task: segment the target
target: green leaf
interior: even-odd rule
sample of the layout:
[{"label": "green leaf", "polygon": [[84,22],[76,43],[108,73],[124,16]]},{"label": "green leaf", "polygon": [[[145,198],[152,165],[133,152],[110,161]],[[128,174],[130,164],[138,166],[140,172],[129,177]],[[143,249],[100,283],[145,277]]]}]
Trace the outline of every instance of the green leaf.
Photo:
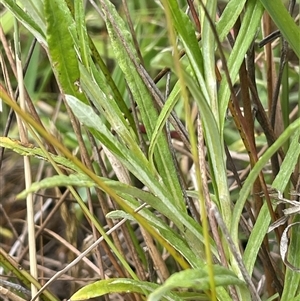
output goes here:
[{"label": "green leaf", "polygon": [[199,94],[199,90],[192,77],[188,73],[184,71],[184,75],[185,81],[190,91],[194,98],[197,102],[201,116],[208,150],[212,167],[212,176],[219,182],[214,185],[215,190],[216,189],[215,193],[217,197],[218,206],[221,208],[222,214],[224,218],[227,225],[230,225],[231,217],[230,199],[227,184],[227,178],[224,157],[223,143],[221,140],[220,133],[217,125],[216,120],[211,109],[206,101],[202,99]]},{"label": "green leaf", "polygon": [[180,86],[178,81],[172,90],[161,111],[151,137],[149,149],[149,161],[153,163],[153,157],[156,145],[159,137],[162,133],[166,122],[178,100],[179,100]]},{"label": "green leaf", "polygon": [[[157,284],[129,279],[123,278],[109,279],[97,281],[82,288],[75,293],[71,296],[70,301],[86,300],[91,298],[95,298],[106,294],[113,293],[139,293],[147,296],[151,292],[155,290],[158,286]],[[176,300],[183,300],[174,293],[169,293],[165,296],[164,300],[171,300],[169,301]]]},{"label": "green leaf", "polygon": [[86,102],[84,95],[78,91],[79,74],[79,70],[76,52],[75,49],[75,44],[71,33],[76,27],[75,23],[67,5],[66,5],[65,1],[55,0],[45,0],[45,13],[47,28],[47,40],[52,67],[62,89],[66,94],[70,94],[75,96],[79,99]]},{"label": "green leaf", "polygon": [[[214,115],[215,116],[219,116],[219,106],[217,96],[217,84],[215,66],[216,66],[215,61],[215,40],[216,38],[212,29],[211,24],[208,17],[205,14],[202,29],[202,48],[203,60],[206,62],[203,64],[204,72],[204,78],[206,86],[207,91],[209,95],[209,101],[210,107]],[[212,20],[216,19],[215,18],[216,14],[217,1],[216,0],[212,1],[208,1],[206,4],[206,8],[209,15]],[[219,127],[219,120],[220,119],[216,118],[217,123]]]},{"label": "green leaf", "polygon": [[[112,47],[117,61],[124,74],[127,83],[133,96],[134,101],[137,103],[146,132],[147,135],[150,139],[153,134],[157,120],[158,114],[153,101],[153,98],[141,77],[142,72],[139,63],[136,58],[138,57],[130,39],[130,35],[122,19],[109,1],[105,0],[105,5],[103,5],[105,12],[106,20],[105,20],[110,38]],[[184,212],[186,210],[184,201],[182,195],[181,189],[167,140],[165,134],[159,136],[156,150],[154,156],[157,169],[162,182],[168,190],[169,194],[173,196],[173,203]]]},{"label": "green leaf", "polygon": [[96,137],[111,151],[120,159],[124,159],[124,153],[122,153],[123,146],[113,135],[108,129],[101,119],[94,111],[91,107],[85,104],[72,95],[66,95],[66,100],[74,113],[81,123],[90,128],[93,132],[97,131]]},{"label": "green leaf", "polygon": [[300,130],[298,130],[291,138],[291,143],[285,157],[283,162],[280,167],[280,170],[272,184],[272,187],[277,190],[283,192],[285,189],[290,179],[291,174],[292,174],[295,169],[295,165],[297,164],[300,153],[300,145],[299,141],[300,137]]},{"label": "green leaf", "polygon": [[148,187],[155,195],[163,195],[164,199],[168,194],[164,186],[160,184],[156,176],[153,172],[149,163],[139,148],[138,148],[133,145],[124,145],[110,132],[104,124],[102,119],[94,112],[92,108],[81,102],[78,99],[71,95],[66,95],[66,100],[76,116],[83,124],[87,126],[96,138],[111,151],[122,164]]},{"label": "green leaf", "polygon": [[[82,90],[84,91],[92,103],[93,103],[100,113],[101,117],[104,117],[109,122],[110,126],[117,134],[119,138],[121,138],[124,143],[136,156],[141,157],[145,160],[146,159],[140,148],[138,144],[134,133],[129,129],[128,123],[125,119],[123,114],[107,88],[107,84],[101,78],[97,77],[98,81],[96,82],[84,66],[80,64],[80,82]],[[96,70],[92,64],[92,70],[94,71],[94,75],[97,76]]]},{"label": "green leaf", "polygon": [[23,191],[19,194],[17,195],[17,199],[21,199],[26,197],[29,193],[33,192],[37,192],[38,190],[60,186],[66,186],[87,187],[94,187],[95,183],[85,175],[83,174],[72,174],[68,176],[66,175],[57,175],[50,177],[48,177],[38,182],[33,183],[29,188]]},{"label": "green leaf", "polygon": [[[3,5],[7,7],[22,24],[32,33],[39,42],[45,46],[47,46],[45,29],[43,25],[43,22],[39,22],[39,18],[37,19],[33,19],[31,15],[23,10],[22,9],[14,0],[6,0],[2,1]],[[26,1],[24,4],[25,5],[31,2]]]},{"label": "green leaf", "polygon": [[[148,224],[153,226],[160,235],[171,245],[189,262],[192,267],[197,268],[203,267],[204,263],[204,257],[203,252],[200,257],[199,254],[204,248],[203,243],[202,229],[198,225],[198,229],[194,226],[195,230],[199,233],[195,240],[195,233],[190,235],[191,239],[185,234],[184,237],[175,231],[152,212],[148,209],[144,208],[138,213],[146,219]],[[156,203],[161,202],[156,198],[147,192],[134,188],[124,184],[120,185],[116,182],[110,181],[108,185],[115,190],[130,207],[135,210],[140,206],[140,202],[136,201],[136,198],[148,204],[156,204],[152,201],[149,201],[150,198],[154,200],[156,199]],[[124,218],[128,215],[124,212],[117,211],[116,213],[108,214],[107,217],[113,217]],[[190,248],[189,243],[193,242],[197,245],[197,249]],[[212,241],[212,252],[217,256],[217,251]],[[128,220],[132,220],[131,216]],[[179,223],[175,221],[174,224]],[[191,226],[186,223],[189,227]]]},{"label": "green leaf", "polygon": [[19,154],[23,156],[32,156],[38,159],[49,161],[49,157],[56,163],[66,169],[76,171],[80,173],[81,173],[81,171],[74,163],[63,157],[62,156],[54,155],[50,153],[46,153],[41,149],[31,144],[25,144],[18,140],[11,139],[6,137],[0,137],[0,146],[3,147],[10,149]]},{"label": "green leaf", "polygon": [[246,0],[231,0],[230,2],[229,0],[221,16],[219,21],[217,22],[216,27],[219,37],[220,41],[222,41],[233,27],[240,15],[245,6]]},{"label": "green leaf", "polygon": [[280,297],[278,293],[275,294],[266,300],[267,301],[279,300],[277,299]]},{"label": "green leaf", "polygon": [[179,7],[177,0],[168,0],[170,1],[165,1],[169,8],[172,16],[172,23],[179,35],[182,42],[188,58],[196,80],[200,88],[203,100],[210,104],[209,94],[203,77],[203,61],[202,54],[200,50],[198,42],[195,35],[195,31],[193,25],[188,17]]},{"label": "green leaf", "polygon": [[22,5],[24,8],[24,9],[29,16],[31,16],[32,20],[34,20],[41,29],[44,34],[46,31],[46,26],[44,14],[44,8],[43,1],[41,0],[33,0],[35,1],[29,0],[22,0]]},{"label": "green leaf", "polygon": [[107,215],[106,213],[106,218],[117,219],[126,219],[130,221],[135,221],[135,220],[131,215],[127,213],[122,210],[113,210],[115,211],[110,211]]},{"label": "green leaf", "polygon": [[293,50],[300,59],[300,30],[288,12],[286,8],[281,0],[271,0],[273,1],[265,0],[259,0],[263,5],[280,31],[283,36],[287,41],[290,45]]},{"label": "green leaf", "polygon": [[[208,271],[207,272],[207,266],[201,269],[192,269],[179,272],[174,274],[167,279],[165,283],[152,293],[150,295],[148,299],[150,301],[157,301],[161,299],[166,293],[175,288],[193,288],[199,290],[210,290],[210,283]],[[240,285],[245,286],[245,282],[241,280],[231,271],[227,269],[220,266],[213,266],[215,285],[217,286]]]},{"label": "green leaf", "polygon": [[252,230],[251,231],[249,239],[248,239],[246,248],[243,255],[243,261],[246,268],[250,276],[251,274],[252,276],[253,269],[257,259],[257,256],[264,238],[268,230],[269,225],[271,220],[270,216],[268,212],[268,207],[266,203],[262,206],[262,207],[259,213],[259,215]]},{"label": "green leaf", "polygon": [[85,14],[83,5],[83,1],[79,0],[75,0],[74,3],[74,18],[78,35],[79,45],[80,56],[81,60],[86,68],[90,67],[89,66],[90,53],[89,42],[86,26],[85,19]]},{"label": "green leaf", "polygon": [[[240,29],[233,48],[228,59],[227,64],[231,80],[233,84],[236,82],[240,67],[251,44],[255,36],[260,25],[261,19],[264,9],[260,2],[256,0],[248,0],[245,9],[245,14],[244,14]],[[228,86],[227,81],[224,75],[218,93],[218,98],[220,106],[219,110],[220,114],[220,125],[221,133],[223,133],[224,123],[228,105],[228,101],[230,96],[230,91]]]},{"label": "green leaf", "polygon": [[293,122],[278,138],[268,149],[257,162],[244,183],[239,195],[239,197],[235,205],[232,217],[231,231],[230,232],[234,241],[238,241],[238,230],[240,217],[242,213],[243,208],[249,194],[252,186],[254,182],[258,176],[260,172],[265,166],[272,156],[287,140],[292,135],[299,129],[300,125],[300,118],[299,118]]},{"label": "green leaf", "polygon": [[[201,226],[186,213],[181,212],[173,205],[169,199],[165,198],[161,198],[150,193],[125,184],[120,183],[110,182],[110,187],[118,192],[122,197],[127,198],[122,194],[130,194],[132,197],[137,198],[145,202],[172,221],[179,229],[187,242],[189,241],[193,242],[194,241],[198,243],[204,243],[204,240]],[[218,254],[213,242],[211,240],[211,249],[214,255],[218,258]],[[160,224],[158,221],[155,221],[153,225],[154,227],[158,228]],[[198,254],[199,250],[198,251],[192,250],[195,254]],[[175,248],[176,248],[176,244],[172,244]],[[192,257],[187,257],[188,261]],[[196,263],[191,262],[191,266],[192,265]],[[136,205],[135,209],[139,205]],[[144,213],[144,210],[140,211]],[[180,248],[178,251],[180,252]]]}]

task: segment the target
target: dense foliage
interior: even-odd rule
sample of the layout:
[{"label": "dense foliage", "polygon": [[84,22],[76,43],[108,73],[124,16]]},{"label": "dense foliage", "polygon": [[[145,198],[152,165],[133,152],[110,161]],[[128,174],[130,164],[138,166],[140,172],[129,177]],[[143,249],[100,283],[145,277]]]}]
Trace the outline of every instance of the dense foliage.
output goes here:
[{"label": "dense foliage", "polygon": [[1,90],[2,108],[0,129],[1,241],[0,257],[2,296],[8,300],[36,298],[47,301],[67,298],[71,300],[199,300],[300,300],[300,239],[299,235],[300,155],[299,83],[300,31],[298,25],[298,3],[275,0],[185,1],[181,0],[139,1],[24,0],[17,3],[12,0],[3,0],[1,8]]}]

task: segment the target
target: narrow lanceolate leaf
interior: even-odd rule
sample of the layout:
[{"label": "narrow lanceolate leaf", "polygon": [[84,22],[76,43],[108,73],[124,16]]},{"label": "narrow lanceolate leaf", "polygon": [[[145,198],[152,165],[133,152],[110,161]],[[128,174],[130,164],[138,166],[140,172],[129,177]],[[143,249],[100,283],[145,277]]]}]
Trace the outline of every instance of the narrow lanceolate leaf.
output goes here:
[{"label": "narrow lanceolate leaf", "polygon": [[217,180],[215,187],[216,187],[216,194],[218,194],[218,204],[220,207],[226,223],[228,225],[230,225],[231,217],[230,201],[229,192],[227,186],[227,180],[226,175],[224,172],[226,169],[224,165],[225,164],[223,158],[224,155],[222,142],[219,137],[220,137],[220,133],[214,115],[207,102],[203,100],[199,96],[199,90],[192,77],[186,72],[184,72],[185,81],[191,93],[197,101],[198,105],[200,109],[203,122],[206,139],[210,156],[211,163],[213,171],[213,175]]},{"label": "narrow lanceolate leaf", "polygon": [[[83,300],[87,300],[91,298],[95,298],[106,294],[113,293],[139,293],[147,296],[151,292],[155,290],[159,286],[156,284],[142,281],[138,281],[131,279],[121,278],[113,279],[115,278],[111,279],[101,280],[88,285],[82,288],[74,294],[69,300],[72,301]],[[175,293],[169,293],[165,296],[164,300],[168,300],[172,301],[181,300]]]},{"label": "narrow lanceolate leaf", "polygon": [[75,0],[74,7],[74,18],[76,23],[76,27],[78,34],[80,47],[79,48],[81,59],[85,67],[88,68],[90,55],[89,42],[86,26],[85,21],[85,17],[84,6],[83,1],[79,0]]},{"label": "narrow lanceolate leaf", "polygon": [[37,21],[32,18],[30,14],[26,13],[21,7],[16,4],[16,1],[12,0],[4,0],[6,1],[1,1],[5,7],[7,7],[22,24],[30,31],[41,44],[45,46],[47,45],[46,38],[46,34],[43,26],[39,25]]},{"label": "narrow lanceolate leaf", "polygon": [[207,90],[203,76],[203,60],[202,56],[192,23],[188,17],[179,7],[177,0],[166,1],[166,5],[167,4],[172,16],[172,21],[175,28],[182,42],[194,74],[198,84],[201,89],[202,94],[205,101],[209,102],[209,94]]},{"label": "narrow lanceolate leaf", "polygon": [[46,31],[46,26],[44,16],[44,10],[43,1],[41,0],[34,0],[36,1],[28,0],[22,0],[22,5],[25,11],[38,25],[41,29],[44,34]]},{"label": "narrow lanceolate leaf", "polygon": [[290,137],[292,135],[297,132],[300,126],[300,118],[299,118],[291,124],[279,137],[273,145],[271,145],[261,158],[258,161],[248,176],[240,192],[239,197],[235,205],[234,210],[232,215],[233,217],[231,227],[231,233],[235,241],[237,241],[239,223],[243,208],[249,194],[252,186],[255,180],[258,176],[260,171],[264,168],[271,157]]},{"label": "narrow lanceolate leaf", "polygon": [[280,168],[280,170],[272,184],[273,188],[283,192],[287,185],[290,179],[291,174],[292,174],[295,169],[295,165],[297,164],[300,153],[300,145],[299,140],[300,130],[298,130],[293,136],[291,139],[291,143],[287,153],[283,162]]},{"label": "narrow lanceolate leaf", "polygon": [[[150,140],[155,128],[158,115],[152,97],[141,76],[142,70],[137,59],[136,61],[137,55],[130,39],[130,35],[125,26],[123,21],[109,1],[105,0],[101,1],[106,17],[106,23],[114,52],[118,63],[124,74],[129,87],[134,99],[138,105],[141,114],[141,118],[146,130],[147,134]],[[172,157],[165,134],[162,132],[157,141],[157,147],[154,154],[156,168],[162,180],[163,185],[167,188],[169,193],[172,198],[175,205],[183,211],[185,211],[185,205],[183,201],[182,193],[173,161]]]},{"label": "narrow lanceolate leaf", "polygon": [[87,69],[83,65],[79,64],[80,74],[80,81],[81,87],[89,99],[95,106],[99,112],[101,116],[105,118],[109,122],[110,126],[118,135],[118,136],[124,143],[135,155],[140,157],[142,156],[144,160],[146,160],[135,138],[135,135],[131,132],[123,113],[115,101],[113,101],[112,96],[107,88],[107,84],[100,77],[96,72],[95,67],[91,61],[91,68],[94,73],[94,77],[89,74]]},{"label": "narrow lanceolate leaf", "polygon": [[45,0],[45,14],[47,26],[47,40],[49,49],[49,53],[53,69],[57,79],[63,91],[67,94],[73,95],[82,100],[84,100],[84,95],[78,92],[79,72],[77,58],[75,50],[74,40],[70,33],[71,28],[75,28],[75,23],[69,9],[64,1],[56,0]]},{"label": "narrow lanceolate leaf", "polygon": [[[168,292],[172,289],[179,288],[195,288],[201,290],[207,290],[210,288],[209,279],[209,275],[206,267],[202,269],[195,269],[182,271],[178,273],[173,274],[170,278],[167,279],[165,283],[154,292],[149,295],[148,301],[157,301],[161,299]],[[245,282],[237,278],[237,276],[231,271],[224,268],[220,266],[214,266],[214,271],[216,286],[239,285],[245,285]]]},{"label": "narrow lanceolate leaf", "polygon": [[150,162],[153,162],[153,157],[157,142],[160,135],[171,113],[179,98],[180,88],[180,86],[178,82],[177,82],[175,86],[171,92],[162,109],[158,118],[155,129],[154,130],[151,139],[149,149],[149,158]]},{"label": "narrow lanceolate leaf", "polygon": [[250,236],[248,240],[246,248],[243,255],[243,259],[245,266],[247,270],[250,275],[252,274],[255,263],[256,262],[259,249],[266,234],[271,220],[270,216],[268,213],[268,208],[266,202],[261,209],[259,213],[259,215],[251,232]]},{"label": "narrow lanceolate leaf", "polygon": [[[216,13],[217,1],[216,0],[212,1],[208,1],[206,5],[207,10],[210,16],[205,16],[203,23],[202,36],[202,48],[203,58],[205,62],[204,66],[204,70],[205,82],[209,96],[209,100],[210,106],[212,111],[215,116],[219,116],[219,113],[217,97],[216,74],[215,69],[215,40],[216,38],[212,29],[210,19],[214,20]],[[217,117],[217,124],[219,124],[219,121]]]},{"label": "narrow lanceolate leaf", "polygon": [[246,0],[232,0],[227,3],[227,4],[220,18],[220,19],[216,25],[216,27],[220,41],[222,41],[233,27],[237,20],[239,18],[242,11],[246,2]]},{"label": "narrow lanceolate leaf", "polygon": [[[260,25],[261,19],[264,9],[262,5],[259,1],[253,0],[248,0],[245,7],[245,11],[240,29],[233,48],[228,59],[227,63],[230,75],[231,80],[234,84],[237,79],[238,73],[240,69],[241,64],[244,59],[247,52],[253,40]],[[221,132],[223,137],[223,131],[225,119],[226,114],[228,106],[228,102],[230,95],[230,91],[227,84],[226,77],[223,77],[218,94],[218,98],[220,106],[219,108],[220,126]]]},{"label": "narrow lanceolate leaf", "polygon": [[42,160],[50,161],[50,159],[54,161],[57,164],[64,169],[71,171],[76,171],[80,173],[81,171],[74,163],[64,157],[56,155],[50,153],[46,153],[40,148],[28,143],[26,144],[18,140],[11,139],[6,137],[0,137],[0,147],[10,149],[19,154],[23,156],[31,156],[36,158]]},{"label": "narrow lanceolate leaf", "polygon": [[88,177],[84,174],[72,174],[68,176],[66,175],[60,174],[62,175],[55,175],[51,177],[48,177],[38,182],[33,183],[29,188],[23,191],[19,194],[17,195],[17,199],[22,199],[24,198],[30,193],[36,192],[41,189],[45,189],[60,186],[64,186],[85,187],[93,187],[97,185]]}]

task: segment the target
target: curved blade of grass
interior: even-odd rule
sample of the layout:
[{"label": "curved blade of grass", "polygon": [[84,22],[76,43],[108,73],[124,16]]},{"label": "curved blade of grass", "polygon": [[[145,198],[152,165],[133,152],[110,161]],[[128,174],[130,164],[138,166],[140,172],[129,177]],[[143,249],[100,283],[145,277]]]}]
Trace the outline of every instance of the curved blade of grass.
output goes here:
[{"label": "curved blade of grass", "polygon": [[224,159],[223,144],[221,140],[220,133],[217,126],[215,118],[212,111],[205,100],[203,100],[199,94],[199,90],[195,83],[193,79],[189,74],[184,71],[185,81],[190,91],[197,103],[199,107],[199,111],[201,112],[201,117],[205,134],[206,141],[212,167],[212,176],[218,181],[215,186],[216,190],[215,192],[217,196],[218,205],[222,212],[226,225],[230,225],[231,219],[230,199],[227,184],[227,180],[225,163]]},{"label": "curved blade of grass", "polygon": [[[228,59],[227,64],[229,71],[231,80],[234,85],[237,78],[240,68],[241,64],[244,59],[247,52],[251,44],[260,25],[261,17],[263,13],[264,9],[260,2],[255,0],[248,0],[246,6],[245,11],[238,36],[237,37],[233,48]],[[226,77],[223,77],[218,94],[218,96],[220,107],[219,106],[220,128],[223,137],[223,131],[226,113],[227,112],[228,102],[230,95],[230,91],[227,84]]]},{"label": "curved blade of grass", "polygon": [[287,140],[292,135],[299,129],[300,125],[300,119],[298,119],[292,123],[267,150],[254,166],[243,185],[242,189],[241,189],[239,197],[235,205],[232,217],[231,231],[230,232],[233,238],[233,241],[238,241],[238,228],[240,217],[242,213],[243,208],[249,194],[252,186],[256,178],[258,177],[259,173],[265,166],[272,156]]},{"label": "curved blade of grass", "polygon": [[[151,138],[158,116],[152,97],[142,78],[138,71],[141,69],[138,62],[136,61],[137,55],[130,39],[130,35],[125,26],[123,21],[109,1],[105,0],[100,0],[105,11],[106,17],[106,23],[114,52],[117,60],[123,72],[134,99],[137,103],[139,108],[143,124],[144,124],[148,137]],[[167,188],[170,195],[172,195],[173,201],[176,206],[181,209],[182,212],[186,210],[184,200],[176,171],[166,137],[165,135],[160,135],[157,142],[157,148],[154,156],[155,158],[156,168],[164,184]]]},{"label": "curved blade of grass", "polygon": [[298,130],[291,138],[291,143],[285,157],[283,162],[280,167],[280,170],[272,184],[272,187],[277,190],[283,192],[285,189],[290,179],[290,177],[294,170],[299,158],[300,152],[300,145],[299,140],[300,134],[300,130]]},{"label": "curved blade of grass", "polygon": [[[146,158],[141,153],[133,153],[130,148],[132,146],[127,146],[122,144],[107,128],[99,116],[94,112],[92,108],[81,102],[72,95],[66,95],[66,99],[69,105],[76,116],[83,124],[87,126],[97,139],[103,143],[123,164],[126,168],[130,171],[146,185],[151,187],[151,183],[155,178],[154,174],[151,169],[150,165]],[[160,190],[163,189],[161,185]]]},{"label": "curved blade of grass", "polygon": [[85,16],[83,1],[79,0],[75,0],[74,3],[74,18],[78,35],[80,57],[83,64],[86,68],[89,68],[90,51],[89,47],[88,36],[86,27]]},{"label": "curved blade of grass", "polygon": [[[91,298],[95,298],[106,294],[113,293],[139,293],[147,296],[151,292],[155,290],[158,286],[158,284],[147,282],[140,281],[136,281],[131,279],[121,278],[113,278],[109,279],[97,281],[91,284],[87,285],[79,290],[71,296],[70,301],[86,300]],[[162,300],[169,300],[171,301],[176,300],[180,301],[183,300],[174,293],[169,292]]]},{"label": "curved blade of grass", "polygon": [[210,102],[209,94],[203,77],[203,59],[195,33],[194,28],[190,20],[187,15],[183,13],[181,9],[180,9],[176,0],[170,0],[165,2],[169,5],[169,8],[172,15],[172,22],[175,28],[179,35],[182,42],[191,66],[198,84],[204,97],[204,99],[207,103],[211,103]]},{"label": "curved blade of grass", "polygon": [[262,243],[265,236],[268,230],[269,225],[271,220],[269,213],[267,204],[265,203],[262,207],[257,218],[254,226],[251,232],[249,239],[248,239],[246,248],[243,255],[243,261],[247,270],[250,276],[251,274],[252,276],[253,269],[256,262],[257,256]]},{"label": "curved blade of grass", "polygon": [[[148,300],[151,301],[155,301],[159,300],[164,296],[171,290],[177,288],[194,288],[202,290],[210,290],[210,285],[209,274],[206,267],[199,269],[187,270],[176,273],[169,277],[163,285],[162,285],[152,293],[149,295]],[[227,269],[220,266],[214,265],[213,267],[216,286],[240,285],[245,286],[245,282],[241,280],[231,271]]]},{"label": "curved blade of grass", "polygon": [[[105,117],[110,124],[111,127],[124,142],[131,151],[137,156],[145,158],[135,139],[135,135],[131,132],[127,122],[124,117],[124,115],[117,104],[112,98],[112,96],[108,90],[105,86],[106,85],[100,77],[96,83],[88,71],[83,65],[79,64],[80,70],[80,83],[82,89],[101,114],[101,116]],[[91,70],[95,71],[93,65]],[[102,87],[104,87],[104,91]]]},{"label": "curved blade of grass", "polygon": [[16,4],[16,1],[12,0],[6,0],[2,1],[3,5],[7,7],[22,24],[34,35],[39,42],[45,46],[47,46],[45,30],[39,26],[35,19],[34,19],[27,13],[20,8],[21,7]]},{"label": "curved blade of grass", "polygon": [[[155,209],[172,221],[176,226],[182,228],[180,225],[184,224],[186,228],[180,232],[184,235],[186,242],[193,241],[204,244],[203,232],[201,226],[186,213],[179,212],[170,201],[166,200],[162,202],[159,198],[150,193],[125,184],[111,182],[108,184],[127,200],[126,194],[128,194],[143,201],[148,204]],[[218,258],[218,255],[213,241],[210,241],[212,253]],[[201,250],[199,249],[197,250],[193,250],[195,254],[199,254]],[[187,235],[187,230],[192,234]],[[203,244],[201,247],[203,248]]]},{"label": "curved blade of grass", "polygon": [[[103,71],[102,70],[103,74],[100,73],[93,60],[90,61],[91,73],[98,86],[107,96],[110,95],[112,90],[114,100],[128,121],[131,128],[135,132],[136,132],[136,128],[133,117],[120,93],[120,86],[115,82],[113,80],[110,74]],[[124,79],[122,76],[122,83],[125,87],[125,83],[123,83]],[[128,128],[130,127],[127,124]],[[107,84],[108,82],[109,86]],[[110,90],[109,88],[110,85]]]},{"label": "curved blade of grass", "polygon": [[[195,226],[195,227],[198,232],[197,241],[200,248],[196,249],[192,249],[190,246],[191,241],[189,241],[187,235],[182,236],[182,235],[174,231],[170,226],[165,223],[158,217],[154,213],[147,209],[141,209],[140,213],[148,222],[149,224],[153,225],[162,236],[167,241],[190,263],[191,267],[195,268],[199,268],[203,267],[204,263],[204,251],[201,255],[201,248],[203,251],[203,243],[204,239],[202,233],[202,229],[199,225]],[[155,197],[150,194],[143,191],[140,191],[135,194],[132,193],[138,190],[132,186],[129,190],[129,194],[124,187],[120,186],[116,183],[111,183],[109,187],[114,187],[119,195],[134,209],[138,208],[141,204],[135,200],[136,194],[139,195],[139,199],[143,201],[148,204],[153,204]],[[218,256],[216,248],[212,239],[210,242],[213,254],[216,256]],[[195,236],[191,236],[193,241],[195,241]]]},{"label": "curved blade of grass", "polygon": [[46,32],[46,27],[44,13],[44,5],[43,1],[39,0],[33,0],[35,1],[29,0],[22,0],[22,5],[24,8],[27,14],[29,14],[34,21],[36,22],[43,32]]},{"label": "curved blade of grass", "polygon": [[[161,236],[181,254],[189,263],[192,268],[202,268],[205,264],[203,259],[203,255],[199,257],[199,250],[192,250],[187,243],[186,239],[176,232],[166,224],[162,222],[160,218],[154,215],[153,213],[146,209],[144,209],[138,212],[159,232]],[[135,203],[133,198],[129,199],[128,194],[125,199],[135,210],[140,204],[132,205]],[[122,211],[112,215],[119,218],[128,216],[128,214]],[[130,216],[129,220],[136,220]],[[106,217],[111,217],[110,213],[110,215]]]},{"label": "curved blade of grass", "polygon": [[217,22],[216,27],[219,37],[220,41],[222,41],[233,27],[240,15],[243,9],[246,2],[246,0],[232,0],[227,3],[227,4],[221,16],[219,21]]},{"label": "curved blade of grass", "polygon": [[[171,201],[166,200],[160,204],[161,202],[159,198],[150,193],[128,185],[122,183],[110,182],[109,185],[114,189],[121,195],[125,194],[124,196],[126,199],[125,195],[128,194],[143,201],[167,217],[178,227],[178,225],[184,224],[189,231],[194,235],[191,235],[191,240],[195,240],[200,242],[204,242],[201,226],[186,213],[181,213],[169,202]],[[211,245],[212,251],[216,257],[218,257],[213,241],[210,241]],[[186,233],[186,230],[183,230],[182,233]],[[199,249],[198,251],[194,252],[199,253]]]},{"label": "curved blade of grass", "polygon": [[153,157],[156,144],[165,124],[173,109],[179,99],[180,91],[180,86],[178,82],[177,82],[170,94],[163,107],[157,120],[157,122],[152,134],[149,147],[149,153],[148,157],[150,162],[153,162]]},{"label": "curved blade of grass", "polygon": [[52,153],[45,154],[42,149],[38,148],[31,144],[23,144],[21,141],[12,139],[5,137],[0,137],[0,146],[5,148],[10,149],[19,154],[23,156],[32,156],[38,159],[47,160],[48,160],[48,156],[51,156],[52,160],[63,168],[66,169],[76,171],[80,173],[81,171],[74,163],[65,158],[61,156],[50,154]]},{"label": "curved blade of grass", "polygon": [[[206,64],[203,64],[204,72],[204,78],[207,89],[209,95],[209,99],[210,107],[212,111],[215,116],[219,116],[219,106],[217,96],[217,84],[215,66],[215,37],[214,33],[211,28],[211,23],[205,13],[204,16],[202,32],[202,49],[203,59]],[[215,20],[216,13],[217,1],[213,0],[215,1],[210,1],[206,2],[206,8],[209,15],[212,20]],[[216,118],[217,125],[219,126],[219,120],[220,119]]]},{"label": "curved blade of grass", "polygon": [[90,178],[83,174],[70,174],[69,176],[62,174],[58,175],[55,175],[51,177],[48,177],[37,182],[32,183],[32,185],[27,189],[23,191],[17,195],[17,199],[22,199],[26,197],[29,193],[36,192],[41,189],[51,188],[60,186],[64,186],[85,187],[95,187],[96,185]]},{"label": "curved blade of grass", "polygon": [[290,45],[293,50],[300,59],[300,30],[288,12],[281,0],[274,0],[270,1],[266,0],[259,0],[263,5],[280,31],[283,36],[287,41]]}]

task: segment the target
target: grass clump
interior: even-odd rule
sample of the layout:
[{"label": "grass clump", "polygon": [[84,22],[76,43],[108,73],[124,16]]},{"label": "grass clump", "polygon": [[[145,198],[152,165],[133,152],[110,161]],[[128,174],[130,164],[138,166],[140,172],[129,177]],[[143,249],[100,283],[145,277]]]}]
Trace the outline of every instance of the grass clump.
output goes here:
[{"label": "grass clump", "polygon": [[299,29],[293,0],[288,8],[279,1],[209,1],[205,4],[201,1],[121,1],[101,0],[97,2],[46,0],[36,2],[24,1],[19,5],[11,1],[2,1],[2,68],[1,97],[3,101],[1,149],[2,244],[0,254],[4,287],[8,288],[7,298],[54,300],[64,299],[83,300],[94,298],[98,300],[297,300],[299,296],[299,217],[299,91]]}]

